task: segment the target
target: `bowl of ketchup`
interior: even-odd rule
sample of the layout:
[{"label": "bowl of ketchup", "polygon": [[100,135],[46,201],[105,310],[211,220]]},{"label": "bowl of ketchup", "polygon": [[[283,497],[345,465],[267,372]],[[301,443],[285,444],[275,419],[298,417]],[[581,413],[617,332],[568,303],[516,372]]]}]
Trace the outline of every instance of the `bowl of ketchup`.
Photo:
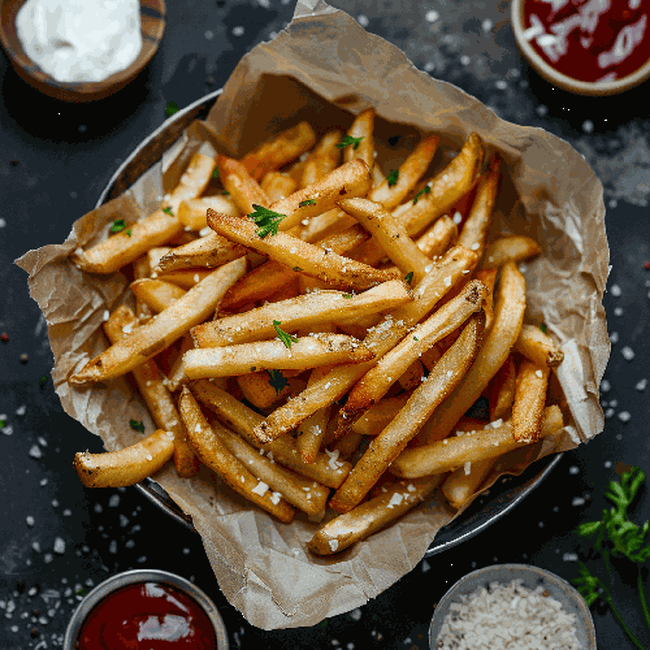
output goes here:
[{"label": "bowl of ketchup", "polygon": [[612,95],[629,89],[650,78],[650,0],[511,0],[512,25],[517,43],[522,53],[537,72],[552,84],[571,92],[583,95]]},{"label": "bowl of ketchup", "polygon": [[145,647],[149,650],[228,650],[228,639],[223,622],[214,604],[203,591],[184,578],[161,570],[133,570],[118,574],[106,580],[86,595],[73,615],[68,626],[63,646],[64,650],[137,650]]}]

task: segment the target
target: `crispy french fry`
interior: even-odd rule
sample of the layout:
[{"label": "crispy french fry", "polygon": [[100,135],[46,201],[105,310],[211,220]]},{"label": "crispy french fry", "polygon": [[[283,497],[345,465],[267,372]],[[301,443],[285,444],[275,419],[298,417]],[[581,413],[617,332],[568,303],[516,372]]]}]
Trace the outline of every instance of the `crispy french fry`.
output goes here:
[{"label": "crispy french fry", "polygon": [[531,258],[541,253],[541,247],[536,241],[529,237],[525,236],[511,236],[498,239],[490,244],[485,251],[485,256],[482,265],[483,268],[493,268],[502,266],[509,262],[517,262]]},{"label": "crispy french fry", "polygon": [[[495,457],[501,456],[505,453],[530,442],[518,442],[513,439],[513,421],[504,422],[499,420],[485,426],[483,430],[449,437],[424,446],[405,449],[390,467],[391,473],[402,478],[413,478],[442,473]],[[564,426],[562,414],[558,406],[553,405],[543,410],[543,424],[539,436],[544,437],[556,434]]]},{"label": "crispy french fry", "polygon": [[427,257],[432,258],[442,255],[451,246],[457,243],[458,229],[453,220],[448,215],[443,215],[417,239],[416,243],[418,247]]},{"label": "crispy french fry", "polygon": [[405,392],[393,397],[385,398],[377,402],[371,407],[351,425],[350,430],[361,435],[374,437],[380,434],[383,429],[388,425],[406,403],[411,393]]},{"label": "crispy french fry", "polygon": [[136,328],[127,336],[90,361],[79,371],[68,377],[71,385],[80,385],[91,382],[106,381],[126,373],[157,354],[211,314],[228,287],[244,274],[246,267],[245,258],[240,258],[217,269],[162,312],[156,318]]},{"label": "crispy french fry", "polygon": [[344,314],[347,319],[354,319],[365,315],[387,310],[411,301],[412,295],[407,286],[399,280],[394,280],[354,295],[330,290],[298,296],[294,298],[260,307],[244,313],[225,316],[217,320],[204,323],[193,328],[191,333],[198,347],[212,347],[240,343],[273,337],[277,334],[273,322],[281,315],[282,329],[291,333],[319,322],[334,322]]},{"label": "crispy french fry", "polygon": [[[285,198],[297,190],[297,183],[290,175],[277,171],[269,171],[262,179],[260,183],[260,187],[267,195],[271,203]],[[219,210],[214,210],[218,212]]]},{"label": "crispy french fry", "polygon": [[[161,429],[172,433],[174,446],[174,465],[179,476],[186,477],[193,476],[198,470],[198,462],[187,440],[187,434],[181,420],[173,398],[154,360],[149,360],[133,369],[132,373],[139,391],[147,406],[156,426]],[[104,329],[111,343],[115,343],[125,336],[125,330],[136,325],[137,321],[132,311],[127,306],[122,305],[115,310],[104,324]]]},{"label": "crispy french fry", "polygon": [[496,291],[496,300],[493,324],[473,366],[461,383],[454,391],[435,411],[418,436],[418,441],[427,444],[446,437],[459,419],[480,396],[492,378],[503,364],[519,334],[523,320],[526,303],[525,288],[525,280],[513,262],[502,267],[499,285]]},{"label": "crispy french fry", "polygon": [[552,368],[557,367],[563,360],[564,354],[561,348],[553,338],[534,325],[524,324],[515,344],[515,350],[528,359],[540,365],[545,365]]},{"label": "crispy french fry", "polygon": [[169,215],[160,208],[148,216],[130,225],[125,229],[113,235],[96,245],[86,250],[77,249],[70,258],[75,265],[83,271],[105,275],[111,274],[145,254],[150,248],[165,244],[183,231],[183,227],[175,216]]},{"label": "crispy french fry", "polygon": [[[148,278],[151,272],[147,255],[143,255],[132,262],[133,274],[134,280]],[[136,296],[136,313],[139,323],[143,323],[150,319],[153,314],[148,305],[147,305]]]},{"label": "crispy french fry", "polygon": [[383,493],[359,505],[351,511],[340,515],[322,525],[307,544],[311,551],[320,555],[328,555],[340,552],[357,542],[364,539],[381,529],[421,503],[433,490],[437,485],[440,477],[434,476],[407,482],[397,482]]},{"label": "crispy french fry", "polygon": [[513,439],[517,442],[535,442],[540,434],[542,423],[550,370],[546,364],[539,365],[524,358],[517,371],[514,400],[512,408]]},{"label": "crispy french fry", "polygon": [[166,462],[170,460],[174,452],[173,433],[158,429],[147,437],[133,444],[116,451],[99,453],[77,452],[74,459],[74,466],[80,479],[85,487],[119,487],[133,485],[161,469]]},{"label": "crispy french fry", "polygon": [[178,208],[181,202],[196,198],[203,192],[210,181],[216,165],[216,158],[198,152],[193,154],[188,165],[182,175],[177,185],[165,198],[164,204],[170,208],[172,214],[177,215]]},{"label": "crispy french fry", "polygon": [[246,251],[243,247],[227,240],[216,233],[212,232],[184,245],[173,248],[159,260],[157,272],[165,272],[196,267],[202,267],[215,268],[244,255]]},{"label": "crispy french fry", "polygon": [[489,402],[490,420],[506,419],[509,415],[514,401],[516,372],[515,361],[510,353],[490,384],[489,395]]},{"label": "crispy french fry", "polygon": [[369,169],[375,168],[374,121],[376,112],[374,108],[370,107],[360,112],[355,118],[346,135],[357,140],[356,143],[340,147],[343,153],[344,162],[348,162],[355,159],[361,159],[366,163]]},{"label": "crispy french fry", "polygon": [[357,363],[371,360],[375,355],[355,338],[341,334],[317,334],[309,336],[291,337],[289,345],[278,339],[209,348],[196,348],[185,352],[183,361],[186,375],[191,379],[240,375],[259,370],[282,369],[302,370],[336,363]]},{"label": "crispy french fry", "polygon": [[[304,188],[319,181],[329,173],[339,166],[341,157],[341,151],[337,146],[340,142],[343,136],[342,132],[336,129],[326,133],[317,144],[307,158],[304,163],[300,180],[300,187]],[[365,161],[369,168],[373,165]]]},{"label": "crispy french fry", "polygon": [[253,178],[260,180],[270,171],[279,169],[313,147],[316,142],[316,135],[309,123],[303,121],[296,125],[282,132],[242,157],[241,162],[250,173]]},{"label": "crispy french fry", "polygon": [[477,491],[498,461],[498,457],[473,462],[469,468],[469,472],[466,472],[464,466],[451,472],[443,482],[440,489],[450,505],[458,510],[467,504],[470,499]]},{"label": "crispy french fry", "polygon": [[179,204],[177,211],[177,217],[179,221],[184,227],[197,232],[203,229],[207,226],[206,215],[207,208],[210,207],[216,211],[221,212],[235,216],[241,213],[230,197],[221,195],[213,195],[200,197],[183,201]]},{"label": "crispy french fry", "polygon": [[178,352],[167,375],[167,384],[170,391],[174,392],[178,390],[182,385],[187,383],[189,379],[186,375],[184,369],[183,357],[184,353],[194,347],[194,343],[192,338],[187,331],[176,344],[174,350]]},{"label": "crispy french fry", "polygon": [[251,372],[235,377],[245,399],[258,409],[265,412],[281,403],[297,391],[297,387],[293,377],[297,371],[272,369],[268,371]]},{"label": "crispy french fry", "polygon": [[212,273],[213,269],[203,268],[188,268],[154,273],[155,278],[175,285],[186,290],[190,289],[206,278]]},{"label": "crispy french fry", "polygon": [[255,205],[269,206],[270,199],[255,179],[249,173],[245,165],[238,161],[223,155],[218,156],[218,164],[221,182],[230,195],[231,199],[242,214],[247,214],[253,211]]},{"label": "crispy french fry", "polygon": [[130,284],[130,288],[136,297],[150,308],[152,312],[158,313],[186,294],[186,290],[176,285],[163,280],[148,278],[144,278],[135,281]]},{"label": "crispy french fry", "polygon": [[476,357],[482,341],[485,316],[481,311],[467,323],[458,339],[442,357],[424,382],[413,393],[405,406],[388,426],[377,437],[373,438],[367,450],[353,468],[343,484],[330,500],[330,506],[339,512],[346,512],[357,506],[410,441],[418,432],[425,421],[437,407],[452,391],[458,384]]},{"label": "crispy french fry", "polygon": [[[316,458],[327,430],[331,409],[329,406],[321,409],[302,422],[297,432],[296,441],[297,448],[303,461],[307,463],[312,463]],[[312,385],[328,372],[329,367],[320,367],[314,369],[311,373],[308,381],[308,385]]]}]

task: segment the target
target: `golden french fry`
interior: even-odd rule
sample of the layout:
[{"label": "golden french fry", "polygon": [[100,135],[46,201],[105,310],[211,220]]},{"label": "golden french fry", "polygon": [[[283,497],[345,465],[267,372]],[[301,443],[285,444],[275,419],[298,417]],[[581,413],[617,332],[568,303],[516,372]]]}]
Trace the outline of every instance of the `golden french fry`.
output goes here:
[{"label": "golden french fry", "polygon": [[502,266],[509,262],[517,262],[528,259],[540,254],[542,249],[538,243],[530,237],[524,236],[511,236],[500,238],[493,242],[486,248],[482,268],[493,268]]},{"label": "golden french fry", "polygon": [[166,254],[172,250],[172,247],[168,246],[157,246],[151,248],[147,251],[147,255],[149,262],[149,266],[153,273],[157,270],[160,259]]},{"label": "golden french fry", "polygon": [[[310,463],[315,461],[326,433],[331,412],[331,407],[326,407],[318,411],[301,423],[297,431],[296,440],[296,444],[303,462]],[[329,371],[329,367],[317,367],[310,374],[308,385],[313,384],[325,374]]]},{"label": "golden french fry", "polygon": [[145,304],[155,313],[162,311],[174,302],[186,294],[186,290],[176,285],[163,280],[148,278],[142,278],[131,283],[130,288],[138,300],[142,301]]},{"label": "golden french fry", "polygon": [[[391,473],[402,478],[414,478],[443,473],[488,459],[497,457],[532,441],[515,441],[513,437],[513,422],[497,420],[480,430],[449,437],[424,446],[405,449],[390,467]],[[543,410],[543,423],[540,433],[541,438],[554,435],[564,426],[562,413],[558,406],[554,405]]]},{"label": "golden french fry", "polygon": [[85,487],[119,487],[133,485],[139,482],[158,471],[166,462],[170,460],[174,452],[173,433],[158,429],[147,437],[133,444],[116,451],[99,453],[77,452],[74,459],[74,466],[80,479]]},{"label": "golden french fry", "polygon": [[413,393],[405,406],[379,435],[371,440],[369,447],[353,468],[343,484],[330,500],[330,506],[339,512],[347,512],[359,504],[377,481],[404,449],[410,440],[414,437],[431,414],[459,383],[475,359],[482,341],[485,315],[481,312],[471,318],[454,344],[442,357],[427,378]]},{"label": "golden french fry", "polygon": [[418,441],[427,444],[446,437],[460,418],[481,395],[483,391],[505,361],[520,332],[526,305],[525,280],[514,263],[507,263],[501,270],[500,282],[496,292],[496,300],[493,323],[475,362],[462,382],[446,400],[435,411],[418,436]]},{"label": "golden french fry", "polygon": [[516,372],[515,362],[512,354],[510,354],[493,379],[489,391],[489,402],[490,420],[506,419],[509,415],[514,401]]},{"label": "golden french fry", "polygon": [[237,216],[240,212],[234,202],[229,196],[219,195],[211,195],[185,200],[180,203],[177,210],[177,217],[179,221],[184,227],[197,232],[203,229],[207,226],[206,215],[207,208],[210,207],[216,211]]},{"label": "golden french fry", "polygon": [[[310,153],[304,163],[299,185],[302,188],[312,185],[320,180],[339,166],[341,157],[341,151],[337,146],[340,142],[343,136],[342,132],[336,129],[329,131],[323,136]],[[372,165],[365,161],[369,168]]]},{"label": "golden french fry", "polygon": [[388,425],[406,403],[412,392],[405,392],[393,397],[385,398],[377,402],[367,410],[351,425],[350,430],[361,435],[366,436],[374,437],[380,434],[383,429]]},{"label": "golden french fry", "polygon": [[194,347],[194,343],[190,333],[185,332],[174,348],[174,350],[177,354],[167,375],[167,384],[170,391],[174,392],[178,390],[182,385],[188,383],[189,379],[186,375],[184,370],[183,357],[184,353]]},{"label": "golden french fry", "polygon": [[304,121],[282,132],[242,157],[241,162],[249,172],[254,179],[260,180],[270,171],[278,169],[289,163],[313,147],[316,142],[316,135],[309,123]]},{"label": "golden french fry", "polygon": [[217,162],[214,157],[197,152],[193,154],[188,165],[182,175],[176,187],[165,197],[164,204],[171,209],[171,214],[177,215],[178,208],[181,202],[196,198],[204,191],[211,179]]},{"label": "golden french fry", "polygon": [[241,461],[237,459],[214,431],[206,419],[194,397],[188,388],[184,387],[179,398],[179,411],[186,427],[190,443],[201,462],[217,474],[228,485],[235,491],[284,522],[289,523],[293,518],[294,510],[282,497],[270,491],[267,485],[254,476]]},{"label": "golden french fry", "polygon": [[[142,255],[132,263],[133,274],[134,280],[148,278],[151,271],[147,255]],[[153,314],[150,308],[136,296],[136,313],[139,323],[142,323],[150,319]]]},{"label": "golden french fry", "polygon": [[183,227],[175,216],[166,213],[162,209],[158,209],[148,216],[134,223],[100,243],[86,250],[77,249],[69,258],[77,267],[86,272],[106,275],[111,274],[145,254],[150,248],[165,244],[183,231]]},{"label": "golden french fry", "polygon": [[230,315],[199,325],[192,329],[191,333],[198,347],[215,347],[270,338],[278,334],[272,322],[281,316],[283,330],[292,333],[301,328],[307,328],[319,322],[334,322],[343,315],[348,319],[354,319],[365,315],[387,310],[411,301],[412,295],[407,286],[399,280],[394,280],[357,294],[345,294],[341,292],[330,290],[301,295],[287,300],[263,306],[243,313]]},{"label": "golden french fry", "polygon": [[340,515],[322,525],[307,544],[311,551],[320,555],[329,555],[339,552],[364,539],[381,529],[421,503],[433,490],[437,485],[440,477],[434,476],[407,482],[398,482],[391,486],[383,493],[359,505],[351,511]]},{"label": "golden french fry", "polygon": [[371,107],[360,112],[355,118],[346,135],[357,141],[344,146],[341,142],[344,161],[348,162],[355,159],[361,159],[366,163],[369,169],[376,167],[375,162],[374,127],[375,109]]},{"label": "golden french fry", "polygon": [[211,315],[224,293],[246,271],[246,263],[243,257],[217,269],[191,289],[182,297],[158,314],[156,318],[134,329],[131,333],[85,364],[84,368],[68,377],[71,385],[80,385],[91,382],[106,381],[128,372],[167,347],[195,325],[201,322]]},{"label": "golden french fry", "polygon": [[360,222],[373,236],[388,256],[400,270],[403,276],[412,276],[414,283],[420,282],[432,264],[431,260],[422,252],[410,237],[402,224],[378,203],[362,198],[340,200],[337,205]]},{"label": "golden french fry", "polygon": [[232,200],[243,215],[253,211],[253,205],[269,206],[270,199],[255,179],[249,173],[246,167],[241,162],[223,155],[219,155],[218,160],[219,173],[222,184],[229,193]]},{"label": "golden french fry", "polygon": [[[187,440],[187,434],[181,420],[174,400],[154,360],[149,360],[133,369],[132,373],[137,385],[139,392],[143,398],[155,423],[158,428],[172,433],[174,445],[174,465],[179,476],[186,477],[193,476],[198,470],[198,462]],[[115,343],[125,336],[125,330],[138,324],[134,314],[127,306],[122,305],[115,310],[104,324],[104,329],[111,343]]]},{"label": "golden french fry", "polygon": [[427,257],[432,258],[442,255],[451,246],[457,243],[458,231],[457,225],[454,222],[448,215],[443,215],[417,239],[416,243],[418,247]]},{"label": "golden french fry", "polygon": [[440,489],[450,505],[458,510],[467,504],[471,497],[475,494],[499,459],[496,457],[477,461],[471,464],[468,472],[462,467],[450,473],[442,484]]},{"label": "golden french fry", "polygon": [[563,351],[553,338],[538,327],[528,324],[524,324],[515,344],[515,350],[528,359],[539,365],[545,365],[552,368],[557,367],[562,361],[564,357]]},{"label": "golden french fry", "polygon": [[474,267],[477,259],[475,253],[461,247],[453,248],[442,258],[434,263],[434,267],[414,289],[414,300],[389,312],[384,320],[373,329],[364,340],[364,344],[376,354],[375,360],[361,364],[336,366],[323,378],[294,398],[274,411],[253,430],[261,442],[268,442],[281,436],[296,428],[304,419],[316,411],[340,399],[351,386],[371,368],[381,356],[387,352],[407,334],[409,329],[425,316],[457,280]]},{"label": "golden french fry", "polygon": [[245,399],[258,409],[265,412],[282,402],[299,390],[302,384],[297,385],[294,379],[295,374],[299,371],[291,370],[281,370],[274,369],[267,371],[250,372],[236,377],[238,385]]},{"label": "golden french fry", "polygon": [[200,282],[206,278],[212,273],[213,269],[205,268],[187,268],[154,273],[155,279],[159,279],[177,286],[183,289],[188,290],[195,286]]},{"label": "golden french fry", "polygon": [[546,398],[550,369],[546,364],[540,365],[525,359],[519,365],[516,377],[514,401],[512,405],[513,440],[523,443],[536,441],[540,434]]},{"label": "golden french fry", "polygon": [[[288,174],[277,171],[269,171],[262,179],[260,183],[260,187],[267,195],[271,203],[285,198],[297,190],[298,183]],[[220,212],[216,208],[215,211]]]},{"label": "golden french fry", "polygon": [[173,248],[160,259],[156,271],[165,272],[196,267],[202,267],[215,268],[244,255],[246,251],[243,247],[233,243],[211,231],[208,235],[201,237],[181,246]]}]

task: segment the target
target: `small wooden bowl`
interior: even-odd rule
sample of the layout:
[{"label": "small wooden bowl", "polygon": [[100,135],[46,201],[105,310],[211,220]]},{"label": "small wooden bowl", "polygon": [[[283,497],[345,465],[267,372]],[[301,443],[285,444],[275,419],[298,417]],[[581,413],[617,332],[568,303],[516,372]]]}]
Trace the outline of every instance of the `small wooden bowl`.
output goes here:
[{"label": "small wooden bowl", "polygon": [[19,76],[42,93],[60,100],[71,102],[83,102],[101,99],[121,89],[134,79],[150,60],[157,50],[165,28],[165,0],[140,0],[141,18],[142,49],[137,59],[126,69],[98,82],[85,82],[69,83],[59,82],[41,70],[26,54],[22,48],[16,30],[16,15],[26,0],[0,0],[0,41]]}]

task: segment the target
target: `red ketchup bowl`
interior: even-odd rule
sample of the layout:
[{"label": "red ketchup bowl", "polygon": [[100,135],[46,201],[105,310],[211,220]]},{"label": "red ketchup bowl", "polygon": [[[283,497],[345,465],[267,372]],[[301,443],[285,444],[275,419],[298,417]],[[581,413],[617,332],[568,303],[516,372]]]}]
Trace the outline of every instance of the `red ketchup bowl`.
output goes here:
[{"label": "red ketchup bowl", "polygon": [[149,650],[228,650],[228,639],[223,622],[215,606],[205,593],[184,578],[161,570],[132,570],[115,575],[94,588],[81,602],[71,619],[67,629],[63,646],[64,650],[98,650],[104,648],[127,650],[145,647]]},{"label": "red ketchup bowl", "polygon": [[511,9],[512,25],[517,43],[524,56],[539,74],[554,85],[573,93],[584,95],[613,95],[627,90],[650,78],[650,0],[512,0]]}]

